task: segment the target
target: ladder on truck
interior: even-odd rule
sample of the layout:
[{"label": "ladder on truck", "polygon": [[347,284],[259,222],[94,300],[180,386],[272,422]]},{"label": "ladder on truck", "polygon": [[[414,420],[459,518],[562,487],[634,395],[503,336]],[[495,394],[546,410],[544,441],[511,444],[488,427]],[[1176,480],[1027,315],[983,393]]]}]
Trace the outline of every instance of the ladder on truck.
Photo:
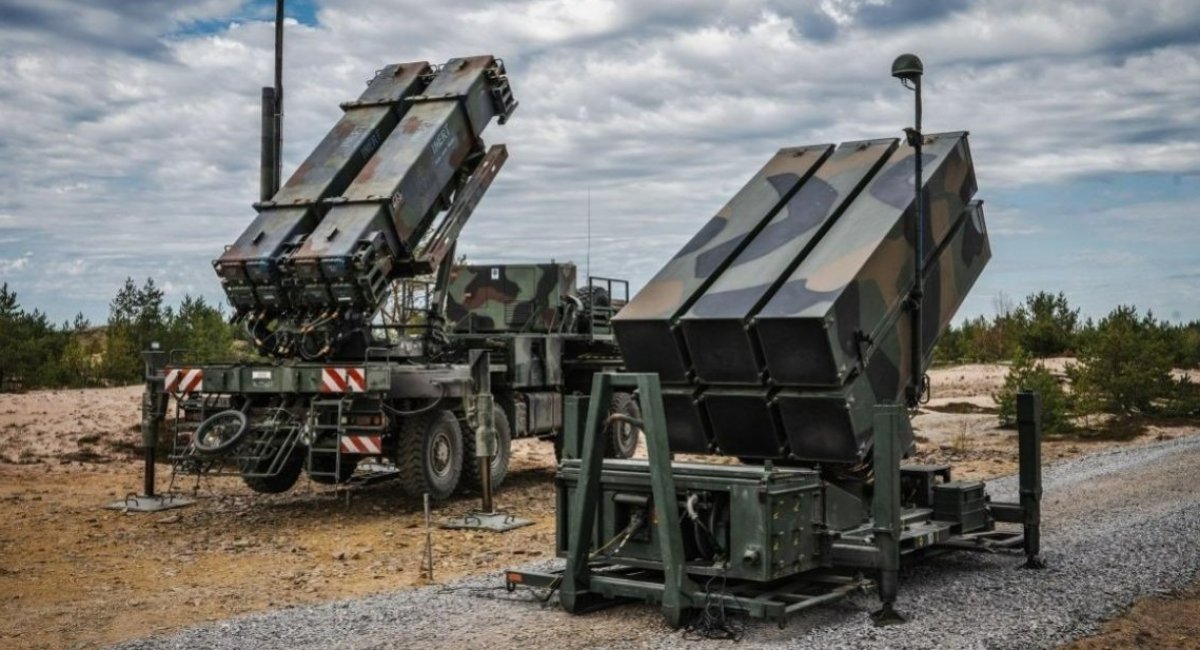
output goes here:
[{"label": "ladder on truck", "polygon": [[328,479],[333,485],[362,484],[395,477],[396,470],[378,465],[373,466],[374,471],[356,476],[351,466],[360,458],[375,456],[385,458],[383,443],[388,421],[380,398],[342,396],[334,398],[320,398],[310,401],[309,422],[312,437],[308,449],[307,467],[309,476]]}]

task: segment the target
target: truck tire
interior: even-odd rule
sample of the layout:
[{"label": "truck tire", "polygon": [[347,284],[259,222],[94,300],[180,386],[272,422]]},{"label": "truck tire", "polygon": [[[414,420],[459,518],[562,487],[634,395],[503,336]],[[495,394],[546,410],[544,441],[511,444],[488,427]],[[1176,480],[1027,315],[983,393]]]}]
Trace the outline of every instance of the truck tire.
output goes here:
[{"label": "truck tire", "polygon": [[[638,445],[641,429],[629,423],[616,421],[612,424],[610,433],[605,443],[605,457],[625,459],[633,457]],[[632,394],[623,392],[613,393],[610,409],[610,413],[619,413],[637,419],[641,418],[640,407]]]},{"label": "truck tire", "polygon": [[290,455],[284,462],[279,472],[272,476],[247,476],[246,473],[259,473],[267,471],[273,459],[269,457],[261,460],[254,464],[242,464],[242,480],[253,491],[264,494],[276,494],[288,491],[297,481],[304,466],[305,456],[303,449],[298,447],[292,451]]},{"label": "truck tire", "polygon": [[455,414],[447,409],[425,415],[405,418],[401,424],[397,463],[400,470],[400,485],[407,494],[419,497],[427,492],[433,500],[444,500],[450,497],[458,486],[462,472],[463,446],[462,432]]},{"label": "truck tire", "polygon": [[330,453],[320,453],[310,456],[310,463],[306,468],[309,479],[315,483],[326,485],[331,485],[345,482],[351,478],[357,466],[359,458],[343,456],[340,463],[340,470],[337,476],[332,475],[335,470],[336,458]]},{"label": "truck tire", "polygon": [[[512,441],[509,420],[503,409],[497,406],[494,412],[497,438],[497,455],[492,459],[491,468],[491,484],[493,491],[498,489],[506,476],[510,462]],[[478,459],[476,455],[475,438],[473,431],[469,431],[464,435],[462,480],[461,484],[464,490],[474,492],[480,490],[481,482]]]},{"label": "truck tire", "polygon": [[192,445],[200,453],[206,455],[219,455],[234,448],[243,440],[249,431],[248,419],[245,413],[235,409],[229,409],[215,414],[204,420],[197,428],[193,436]]}]

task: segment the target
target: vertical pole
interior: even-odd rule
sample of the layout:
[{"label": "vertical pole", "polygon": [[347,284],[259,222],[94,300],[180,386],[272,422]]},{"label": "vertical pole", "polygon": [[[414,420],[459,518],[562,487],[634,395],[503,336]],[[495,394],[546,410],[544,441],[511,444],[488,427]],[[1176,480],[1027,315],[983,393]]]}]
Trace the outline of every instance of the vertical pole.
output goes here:
[{"label": "vertical pole", "polygon": [[917,75],[914,80],[915,90],[915,112],[914,127],[908,134],[909,141],[914,150],[914,185],[915,189],[914,208],[914,287],[911,294],[912,308],[912,351],[911,376],[908,388],[908,405],[913,408],[919,403],[924,369],[922,306],[923,306],[924,256],[923,250],[925,217],[923,194],[923,151],[921,77]]},{"label": "vertical pole", "polygon": [[260,189],[259,200],[263,202],[270,201],[276,192],[276,183],[275,179],[276,169],[275,156],[276,152],[275,117],[275,90],[271,87],[262,87],[261,140],[260,175]]},{"label": "vertical pole", "polygon": [[151,349],[141,353],[145,365],[144,370],[145,385],[142,404],[142,422],[141,429],[144,454],[144,496],[155,497],[155,466],[157,442],[166,407],[165,380],[163,373],[166,357],[165,353],[159,350],[159,343],[151,343]]},{"label": "vertical pole", "polygon": [[566,564],[560,591],[560,600],[567,612],[577,612],[587,603],[590,572],[589,567],[589,558],[595,525],[596,511],[600,490],[600,476],[602,467],[604,436],[604,420],[607,415],[607,409],[600,406],[611,404],[612,386],[612,374],[597,373],[593,379],[593,387],[587,410],[580,452],[581,456],[577,485],[568,512],[570,516]]},{"label": "vertical pole", "polygon": [[876,405],[874,416],[874,489],[872,499],[873,531],[879,559],[878,585],[881,608],[870,616],[877,626],[901,623],[906,620],[895,611],[894,606],[898,591],[898,576],[900,565],[899,541],[901,533],[900,512],[900,462],[898,434],[903,425],[900,420],[905,414],[900,404],[887,403]]},{"label": "vertical pole", "polygon": [[679,510],[671,463],[671,457],[659,377],[655,374],[636,374],[639,399],[643,407],[643,422],[652,490],[664,575],[662,610],[667,623],[674,628],[679,628],[684,622],[684,616],[690,604],[692,585],[685,572],[686,558],[683,545]]},{"label": "vertical pole", "polygon": [[426,530],[426,545],[424,557],[427,579],[432,583],[434,579],[433,558],[431,515],[430,497],[428,493],[423,493],[423,500]]},{"label": "vertical pole", "polygon": [[283,88],[282,79],[284,32],[284,8],[285,0],[276,0],[275,32],[274,75],[273,157],[274,163],[272,196],[278,191],[282,181],[282,128],[283,106]]},{"label": "vertical pole", "polygon": [[469,361],[475,394],[474,401],[474,430],[476,454],[481,480],[482,510],[486,513],[494,513],[491,471],[491,464],[494,456],[498,453],[495,426],[495,410],[490,381],[490,359],[486,350],[469,350]]},{"label": "vertical pole", "polygon": [[[155,497],[155,478],[156,440],[158,432],[157,421],[144,416],[143,423],[144,475],[144,485],[143,494],[148,497]],[[150,388],[148,384],[147,393],[144,397],[143,408],[145,412],[148,405],[147,401],[153,399],[149,392]]]},{"label": "vertical pole", "polygon": [[480,457],[478,460],[480,467],[480,472],[482,487],[482,509],[484,513],[494,513],[493,495],[491,483],[492,479],[491,474],[491,465],[489,457]]},{"label": "vertical pole", "polygon": [[1040,397],[1036,392],[1023,391],[1018,394],[1017,403],[1017,418],[1019,442],[1019,497],[1023,516],[1024,546],[1027,568],[1041,568],[1045,566],[1040,556],[1040,503],[1042,495],[1041,472],[1041,410]]}]

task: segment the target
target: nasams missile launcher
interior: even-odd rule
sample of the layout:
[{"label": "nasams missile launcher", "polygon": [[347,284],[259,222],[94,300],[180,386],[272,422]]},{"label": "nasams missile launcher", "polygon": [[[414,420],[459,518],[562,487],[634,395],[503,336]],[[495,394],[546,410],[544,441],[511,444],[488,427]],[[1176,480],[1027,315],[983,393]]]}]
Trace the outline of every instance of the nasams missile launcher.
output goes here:
[{"label": "nasams missile launcher", "polygon": [[[456,266],[454,252],[459,233],[508,157],[504,145],[486,146],[480,135],[492,120],[505,123],[517,106],[503,62],[490,56],[472,56],[433,66],[425,61],[390,65],[379,71],[358,99],[342,105],[344,115],[281,188],[264,187],[254,220],[213,264],[235,314],[265,362],[189,364],[185,351],[149,355],[154,368],[147,398],[148,431],[159,426],[172,396],[177,409],[172,454],[176,471],[198,474],[233,471],[258,492],[286,491],[304,471],[314,482],[330,484],[397,478],[406,491],[444,499],[460,487],[483,488],[485,503],[506,474],[512,437],[557,437],[562,425],[564,393],[588,391],[594,372],[619,367],[610,318],[629,298],[624,281],[588,277],[579,288],[573,263]],[[637,442],[636,430],[626,426],[610,438],[609,454],[630,456]],[[636,415],[636,405],[628,395],[618,395],[613,407]],[[422,300],[397,305],[400,282]]]},{"label": "nasams missile launcher", "polygon": [[[629,370],[657,373],[664,384],[673,450],[694,453],[719,453],[748,459],[856,464],[868,456],[874,404],[900,399],[912,378],[906,302],[916,277],[910,226],[914,204],[911,170],[913,149],[892,139],[782,149],[633,299],[613,321]],[[990,256],[980,203],[971,203],[976,186],[965,132],[928,135],[923,148],[926,205],[923,318],[926,356]]]},{"label": "nasams missile launcher", "polygon": [[[568,399],[566,450],[558,481],[558,550],[567,567],[559,573],[509,571],[507,585],[555,588],[568,612],[582,612],[623,600],[660,603],[668,623],[682,625],[694,611],[702,625],[731,610],[779,620],[876,582],[883,605],[875,621],[892,623],[900,562],[952,550],[1025,550],[1029,566],[1038,566],[1040,477],[1038,401],[1033,393],[1019,398],[1020,502],[990,501],[980,481],[952,481],[950,466],[902,465],[915,439],[905,409],[920,400],[931,349],[991,256],[966,133],[953,133],[781,149],[661,270],[612,320],[627,372],[599,375],[590,398]],[[611,391],[635,391],[642,410],[648,459],[601,460],[602,432],[630,419],[604,412]],[[703,455],[738,456],[741,464],[703,463]],[[918,197],[913,169],[918,155],[925,170]]]}]

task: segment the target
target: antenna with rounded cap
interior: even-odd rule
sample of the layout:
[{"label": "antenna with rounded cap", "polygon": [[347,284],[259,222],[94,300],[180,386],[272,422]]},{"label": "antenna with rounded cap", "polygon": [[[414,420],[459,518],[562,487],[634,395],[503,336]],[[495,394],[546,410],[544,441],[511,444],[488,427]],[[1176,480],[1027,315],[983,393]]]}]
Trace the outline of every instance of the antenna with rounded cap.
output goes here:
[{"label": "antenna with rounded cap", "polygon": [[922,112],[921,81],[923,74],[923,64],[915,54],[905,53],[895,58],[891,70],[892,76],[899,79],[904,86],[915,92],[915,110],[914,127],[904,128],[908,143],[914,149],[914,190],[915,194],[912,232],[914,239],[914,283],[909,298],[909,306],[912,313],[912,340],[911,375],[906,391],[906,400],[909,407],[914,409],[919,404],[926,385],[923,366],[924,358],[922,324],[922,313],[924,266],[924,254],[923,250],[925,214],[922,188],[923,184],[922,155],[923,137],[921,131]]}]

